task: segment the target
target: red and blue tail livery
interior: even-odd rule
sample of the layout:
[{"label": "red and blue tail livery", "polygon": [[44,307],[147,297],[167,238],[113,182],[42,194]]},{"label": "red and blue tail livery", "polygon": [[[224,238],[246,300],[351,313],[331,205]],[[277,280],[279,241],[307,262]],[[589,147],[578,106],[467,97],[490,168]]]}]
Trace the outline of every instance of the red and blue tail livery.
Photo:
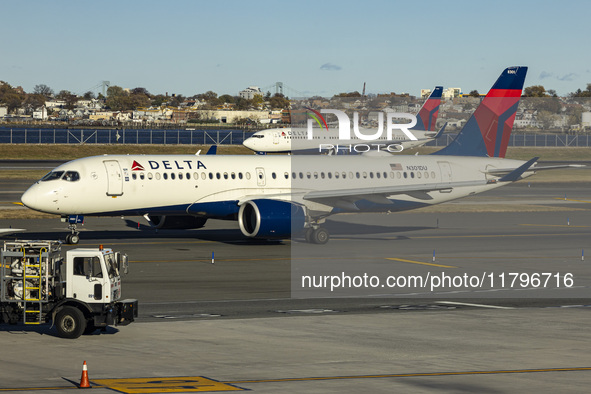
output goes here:
[{"label": "red and blue tail livery", "polygon": [[505,69],[456,138],[449,146],[434,154],[443,155],[505,157],[506,152],[525,78],[527,71],[527,67],[517,66]]},{"label": "red and blue tail livery", "polygon": [[437,86],[431,93],[430,95],[423,105],[421,109],[417,115],[417,123],[412,129],[416,130],[435,131],[440,102],[441,101],[443,86]]}]

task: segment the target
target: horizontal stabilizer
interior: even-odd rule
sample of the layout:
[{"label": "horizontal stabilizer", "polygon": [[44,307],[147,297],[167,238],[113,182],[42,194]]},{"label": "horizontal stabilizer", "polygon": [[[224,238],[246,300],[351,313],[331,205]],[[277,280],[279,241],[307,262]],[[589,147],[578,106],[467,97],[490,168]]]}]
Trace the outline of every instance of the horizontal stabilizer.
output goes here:
[{"label": "horizontal stabilizer", "polygon": [[535,157],[522,165],[516,169],[499,179],[499,182],[512,182],[520,179],[524,172],[526,172],[539,158],[540,157]]}]

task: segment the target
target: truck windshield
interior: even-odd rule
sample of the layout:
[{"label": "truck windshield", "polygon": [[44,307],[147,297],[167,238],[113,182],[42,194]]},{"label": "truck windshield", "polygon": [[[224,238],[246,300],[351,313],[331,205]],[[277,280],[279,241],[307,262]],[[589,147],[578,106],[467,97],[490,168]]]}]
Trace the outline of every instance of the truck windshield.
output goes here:
[{"label": "truck windshield", "polygon": [[109,278],[113,278],[119,275],[115,259],[115,255],[113,254],[106,254],[105,257],[105,261],[109,277]]}]

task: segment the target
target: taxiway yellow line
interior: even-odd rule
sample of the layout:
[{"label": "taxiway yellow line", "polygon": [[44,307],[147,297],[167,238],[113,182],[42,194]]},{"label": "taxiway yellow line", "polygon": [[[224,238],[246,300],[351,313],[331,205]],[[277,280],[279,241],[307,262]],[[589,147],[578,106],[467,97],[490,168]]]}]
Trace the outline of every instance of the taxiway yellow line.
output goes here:
[{"label": "taxiway yellow line", "polygon": [[455,266],[450,266],[432,263],[421,262],[417,261],[403,259],[397,258],[386,258],[387,260],[398,261],[408,263],[424,265],[433,266],[443,268],[458,268]]},{"label": "taxiway yellow line", "polygon": [[576,367],[572,368],[556,368],[534,369],[506,370],[478,371],[467,371],[445,372],[421,373],[391,374],[373,375],[362,375],[340,376],[291,378],[251,380],[225,381],[221,383],[234,384],[263,383],[272,382],[312,381],[323,380],[363,379],[384,378],[415,377],[442,376],[475,375],[509,374],[524,373],[562,372],[581,371],[591,371],[591,367]]},{"label": "taxiway yellow line", "polygon": [[541,227],[564,227],[583,228],[587,228],[591,227],[591,226],[579,225],[567,225],[549,224],[518,224],[521,226]]},{"label": "taxiway yellow line", "polygon": [[553,199],[557,200],[570,201],[574,202],[591,203],[591,201],[581,200],[572,199],[562,198],[557,198],[559,197]]}]

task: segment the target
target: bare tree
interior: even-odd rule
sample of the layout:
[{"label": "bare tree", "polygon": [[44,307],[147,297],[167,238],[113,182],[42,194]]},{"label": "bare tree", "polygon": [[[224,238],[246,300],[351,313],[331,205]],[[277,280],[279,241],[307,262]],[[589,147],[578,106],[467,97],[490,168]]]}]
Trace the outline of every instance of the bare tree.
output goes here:
[{"label": "bare tree", "polygon": [[33,93],[45,96],[47,98],[51,97],[54,95],[54,91],[48,86],[44,84],[39,84],[34,87]]}]

